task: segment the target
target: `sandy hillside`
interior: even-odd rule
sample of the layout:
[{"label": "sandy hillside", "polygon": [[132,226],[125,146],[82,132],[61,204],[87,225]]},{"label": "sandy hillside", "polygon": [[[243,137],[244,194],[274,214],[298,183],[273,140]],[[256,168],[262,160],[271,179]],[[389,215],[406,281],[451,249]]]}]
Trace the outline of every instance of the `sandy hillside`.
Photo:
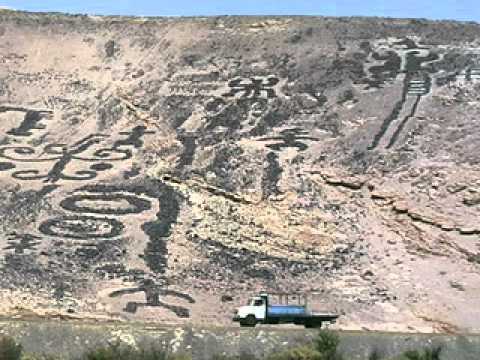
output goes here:
[{"label": "sandy hillside", "polygon": [[316,309],[341,312],[338,328],[401,331],[480,332],[480,24],[358,18],[257,18],[229,17],[169,19],[120,18],[30,14],[0,10],[0,315],[137,320],[164,323],[229,324],[233,309],[258,290],[308,292]]}]

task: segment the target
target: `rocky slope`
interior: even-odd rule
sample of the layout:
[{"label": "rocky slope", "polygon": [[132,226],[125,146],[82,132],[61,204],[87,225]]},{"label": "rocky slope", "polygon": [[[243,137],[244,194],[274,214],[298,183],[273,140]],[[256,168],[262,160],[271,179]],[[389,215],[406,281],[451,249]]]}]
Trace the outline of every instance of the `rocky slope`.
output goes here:
[{"label": "rocky slope", "polygon": [[309,292],[315,308],[342,312],[339,328],[403,331],[479,332],[480,316],[480,30],[479,24],[357,18],[245,18],[239,17],[156,19],[30,14],[0,10],[0,149],[1,243],[0,312],[6,316],[43,316],[69,318],[124,319],[166,323],[229,324],[233,309],[257,290]]}]

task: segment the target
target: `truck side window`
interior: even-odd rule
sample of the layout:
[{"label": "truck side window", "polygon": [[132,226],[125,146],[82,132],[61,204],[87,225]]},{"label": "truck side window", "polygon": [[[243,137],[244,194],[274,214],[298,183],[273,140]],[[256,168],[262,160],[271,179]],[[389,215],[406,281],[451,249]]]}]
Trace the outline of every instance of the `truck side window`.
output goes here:
[{"label": "truck side window", "polygon": [[260,300],[255,300],[254,305],[255,306],[262,306],[263,304],[263,300],[259,299]]}]

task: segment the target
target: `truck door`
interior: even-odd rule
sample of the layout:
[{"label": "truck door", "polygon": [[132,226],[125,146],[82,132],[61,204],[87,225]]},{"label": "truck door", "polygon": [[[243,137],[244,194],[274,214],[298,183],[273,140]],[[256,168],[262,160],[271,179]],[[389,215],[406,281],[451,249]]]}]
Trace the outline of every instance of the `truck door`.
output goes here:
[{"label": "truck door", "polygon": [[258,299],[258,298],[254,300],[254,305],[253,303],[254,309],[254,314],[256,319],[259,320],[265,320],[266,313],[267,309],[266,308],[266,304],[264,299]]}]

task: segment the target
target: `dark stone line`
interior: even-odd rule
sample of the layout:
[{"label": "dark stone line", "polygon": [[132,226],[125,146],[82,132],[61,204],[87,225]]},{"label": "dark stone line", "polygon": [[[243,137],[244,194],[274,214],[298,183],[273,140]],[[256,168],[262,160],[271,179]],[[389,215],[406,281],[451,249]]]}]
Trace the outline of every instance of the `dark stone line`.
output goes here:
[{"label": "dark stone line", "polygon": [[267,98],[272,98],[276,97],[275,90],[272,88],[279,83],[279,79],[275,77],[271,77],[258,79],[251,77],[253,78],[245,79],[241,78],[232,80],[227,85],[232,89],[227,93],[223,95],[226,97],[235,97],[238,93],[242,93],[242,97],[251,97],[256,98],[260,97],[265,93]]},{"label": "dark stone line", "polygon": [[167,304],[160,301],[160,296],[173,296],[187,301],[191,303],[195,303],[195,300],[189,295],[177,291],[166,289],[162,286],[157,285],[150,279],[146,279],[137,287],[118,290],[108,294],[112,298],[135,293],[141,292],[145,293],[146,303],[134,302],[128,302],[124,310],[125,312],[135,313],[139,307],[160,307],[165,308],[175,313],[178,317],[187,318],[190,316],[188,309],[182,306]]},{"label": "dark stone line", "polygon": [[123,172],[123,178],[124,180],[128,180],[133,178],[140,174],[140,168],[133,166],[131,166],[133,167],[129,170]]},{"label": "dark stone line", "polygon": [[9,162],[0,162],[0,171],[7,171],[15,168],[17,166],[13,163]]},{"label": "dark stone line", "polygon": [[294,128],[292,129],[288,129],[281,131],[279,136],[271,137],[265,137],[260,140],[263,141],[277,141],[276,143],[265,145],[269,148],[276,151],[280,151],[285,148],[294,147],[301,151],[305,150],[309,147],[300,140],[316,141],[319,139],[305,135],[308,133],[304,130],[299,128]]},{"label": "dark stone line", "polygon": [[397,102],[389,116],[385,118],[380,128],[379,132],[375,135],[372,144],[368,148],[368,150],[373,150],[377,147],[393,121],[397,119],[401,112],[404,106],[407,99],[408,87],[408,83],[409,81],[408,76],[406,76],[403,87],[401,99]]},{"label": "dark stone line", "polygon": [[431,62],[439,60],[439,55],[435,53],[430,53],[425,57],[417,57],[418,52],[413,51],[408,53],[407,52],[406,61],[406,66],[405,73],[411,75],[416,74],[422,71],[426,71],[430,73],[436,70],[425,68],[423,67],[423,63],[427,62]]},{"label": "dark stone line", "polygon": [[227,129],[226,137],[232,134],[241,127],[242,118],[245,116],[243,110],[242,104],[238,104],[227,106],[217,113],[207,115],[207,123],[204,130],[209,131],[219,127],[223,127]]},{"label": "dark stone line", "polygon": [[228,106],[226,101],[222,98],[218,97],[215,98],[210,100],[206,102],[205,106],[205,110],[207,114],[207,116],[214,116],[218,114],[222,111],[223,111],[226,106]]},{"label": "dark stone line", "polygon": [[[404,70],[400,69],[401,63],[400,57],[392,50],[383,56],[377,53],[372,55],[375,60],[387,60],[382,66],[373,66],[369,70],[375,80],[373,82],[367,82],[370,87],[379,87],[388,79],[395,79],[401,72],[405,74],[405,78],[403,82],[403,86],[401,99],[396,103],[391,113],[383,122],[372,143],[367,149],[371,150],[375,149],[378,145],[393,121],[397,119],[405,105],[409,91],[410,82],[414,79],[415,76],[421,75],[426,81],[426,85],[425,94],[430,91],[431,80],[429,74],[439,71],[432,66],[428,67],[423,66],[424,63],[430,63],[440,59],[438,54],[430,52],[426,56],[420,57],[418,50],[425,50],[425,47],[420,47],[412,40],[408,38],[394,44],[395,45],[406,46],[406,50],[409,50],[406,55],[406,64]],[[393,146],[401,131],[410,118],[414,116],[418,105],[418,99],[414,106],[411,114],[404,118],[392,137],[387,148]]]},{"label": "dark stone line", "polygon": [[272,195],[276,196],[276,195],[280,194],[277,184],[280,179],[281,175],[283,171],[278,161],[278,155],[272,152],[269,152],[266,159],[268,164],[264,171],[262,179],[262,189],[263,193],[262,195],[262,199],[266,199]]},{"label": "dark stone line", "polygon": [[154,131],[147,131],[145,126],[136,126],[130,131],[119,133],[122,135],[128,135],[127,139],[118,140],[114,143],[113,148],[116,149],[123,146],[132,146],[137,149],[142,148],[144,143],[143,140],[144,135],[154,134]]},{"label": "dark stone line", "polygon": [[[135,196],[123,194],[110,194],[100,193],[98,194],[86,194],[74,195],[64,199],[61,201],[60,206],[66,210],[79,213],[94,213],[106,215],[114,215],[137,214],[145,211],[151,209],[151,202],[147,200]],[[111,206],[108,208],[103,207],[99,208],[95,208],[93,204],[89,206],[88,205],[84,206],[77,204],[82,201],[93,202],[97,201],[106,202],[110,202]],[[124,200],[128,202],[130,206],[125,209],[120,208],[117,203],[122,200]]]},{"label": "dark stone line", "polygon": [[37,245],[41,244],[38,240],[42,238],[31,234],[19,234],[15,232],[8,234],[8,245],[3,249],[8,250],[14,250],[14,254],[23,254],[27,250],[37,250]]},{"label": "dark stone line", "polygon": [[406,125],[409,120],[410,119],[414,117],[421,99],[421,96],[417,96],[417,99],[416,99],[411,111],[410,114],[405,117],[399,125],[392,136],[387,146],[387,149],[389,149],[394,145],[403,129]]},{"label": "dark stone line", "polygon": [[[396,105],[391,113],[384,121],[379,132],[375,135],[374,140],[368,149],[371,150],[375,149],[378,145],[380,141],[387,131],[391,124],[394,120],[398,119],[400,113],[404,107],[408,96],[409,90],[409,85],[412,80],[412,77],[407,75],[404,80],[403,87],[402,97],[400,101]],[[388,149],[392,147],[398,138],[401,132],[407,123],[410,118],[414,117],[418,108],[419,103],[421,99],[422,95],[417,95],[417,97],[410,113],[404,118],[395,131],[386,147]],[[428,88],[425,93],[428,93],[430,89],[430,83],[428,78],[426,81],[426,85]]]},{"label": "dark stone line", "polygon": [[164,303],[159,300],[151,303],[128,302],[123,311],[131,313],[135,313],[139,307],[159,307],[167,309],[175,313],[178,317],[183,318],[190,318],[190,310],[185,307],[177,305],[173,305]]},{"label": "dark stone line", "polygon": [[[108,218],[100,218],[89,216],[63,216],[44,221],[39,227],[39,231],[46,236],[60,237],[80,240],[103,239],[116,238],[114,237],[120,236],[124,229],[124,225],[120,222],[114,219]],[[101,231],[101,227],[108,228],[108,232]]]},{"label": "dark stone line", "polygon": [[44,119],[47,114],[51,114],[50,112],[27,110],[23,121],[19,127],[7,131],[8,136],[9,135],[26,137],[32,135],[32,130],[42,130],[46,128],[46,126],[41,124],[40,125],[40,121]]},{"label": "dark stone line", "polygon": [[[88,193],[99,199],[114,199],[117,193],[130,193],[138,195],[144,195],[157,200],[159,203],[159,209],[155,220],[149,221],[142,225],[142,229],[149,238],[143,257],[146,264],[155,274],[163,274],[167,263],[167,242],[170,235],[171,227],[176,222],[180,210],[180,206],[177,198],[177,194],[173,188],[157,180],[143,179],[141,180],[134,180],[128,184],[120,185],[105,185],[101,184],[89,185],[79,188],[78,191]],[[134,205],[134,208],[146,208],[147,205],[146,200],[138,198],[132,195],[127,196],[122,194],[122,197]],[[71,209],[73,205],[67,205]]]},{"label": "dark stone line", "polygon": [[94,164],[89,168],[91,169],[99,172],[109,170],[113,168],[113,165],[108,163],[97,163],[99,164]]},{"label": "dark stone line", "polygon": [[105,43],[104,47],[105,51],[105,55],[108,59],[109,58],[115,57],[119,50],[118,44],[113,40],[109,40]]},{"label": "dark stone line", "polygon": [[171,187],[166,186],[165,185],[160,194],[156,196],[160,205],[160,210],[157,214],[157,219],[143,224],[142,229],[150,239],[145,250],[144,257],[145,262],[150,269],[155,273],[163,273],[167,264],[167,240],[171,233],[170,233],[172,225],[176,222],[180,209],[175,192]]},{"label": "dark stone line", "polygon": [[196,135],[184,134],[179,134],[177,137],[182,143],[184,149],[177,163],[177,169],[192,165],[195,153],[196,147]]},{"label": "dark stone line", "polygon": [[103,265],[98,267],[94,270],[95,272],[113,274],[123,274],[127,272],[126,266],[125,265],[120,263],[115,263],[117,264],[111,264]]},{"label": "dark stone line", "polygon": [[46,185],[42,187],[37,193],[39,197],[43,197],[47,195],[55,190],[60,186],[57,185]]},{"label": "dark stone line", "polygon": [[[125,139],[116,141],[111,148],[100,148],[93,153],[93,157],[82,156],[82,154],[92,147],[99,144],[109,136],[102,134],[92,134],[85,137],[71,146],[56,143],[48,144],[43,148],[42,155],[45,154],[50,157],[37,157],[35,148],[26,146],[12,146],[0,148],[0,156],[9,160],[20,162],[43,162],[56,161],[45,174],[36,169],[23,170],[14,172],[11,177],[20,180],[42,180],[45,182],[55,183],[61,180],[80,181],[96,179],[98,172],[110,170],[114,166],[109,162],[120,161],[130,159],[133,155],[131,149],[123,149],[124,146],[139,148],[143,146],[143,135],[154,133],[148,130],[143,126],[137,126],[132,131],[120,133],[129,136]],[[83,170],[77,171],[73,174],[65,174],[66,167],[73,161],[90,162],[97,162],[90,166],[90,170]]]},{"label": "dark stone line", "polygon": [[407,49],[428,49],[425,47],[419,47],[415,41],[409,38],[405,38],[401,40],[394,43],[394,45],[397,45],[406,46]]},{"label": "dark stone line", "polygon": [[372,54],[372,58],[377,61],[385,61],[384,64],[370,67],[368,70],[372,76],[372,79],[365,79],[367,89],[374,88],[380,89],[387,81],[391,79],[395,79],[398,75],[400,71],[401,63],[401,58],[396,52],[392,51],[388,51],[387,54],[383,55],[376,53],[376,52]]}]

